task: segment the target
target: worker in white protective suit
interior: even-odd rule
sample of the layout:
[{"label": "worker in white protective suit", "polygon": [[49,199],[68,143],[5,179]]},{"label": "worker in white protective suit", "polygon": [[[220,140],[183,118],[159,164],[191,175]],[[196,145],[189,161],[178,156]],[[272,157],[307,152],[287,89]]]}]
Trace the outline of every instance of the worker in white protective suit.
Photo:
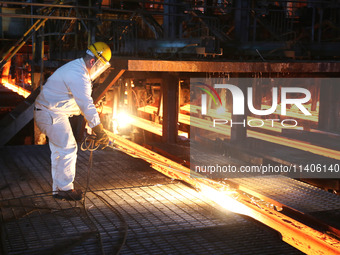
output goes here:
[{"label": "worker in white protective suit", "polygon": [[111,58],[111,51],[108,45],[102,42],[96,42],[89,47],[84,57],[72,61],[58,68],[47,80],[35,102],[34,115],[35,121],[41,132],[47,135],[51,152],[52,177],[53,183],[52,188],[54,197],[69,200],[82,200],[82,191],[74,189],[73,181],[75,177],[77,153],[77,144],[73,134],[69,120],[69,116],[83,114],[96,136],[96,143],[107,145],[109,141],[108,137],[104,130],[91,96],[92,88],[91,80],[94,80],[110,66],[109,62]]}]

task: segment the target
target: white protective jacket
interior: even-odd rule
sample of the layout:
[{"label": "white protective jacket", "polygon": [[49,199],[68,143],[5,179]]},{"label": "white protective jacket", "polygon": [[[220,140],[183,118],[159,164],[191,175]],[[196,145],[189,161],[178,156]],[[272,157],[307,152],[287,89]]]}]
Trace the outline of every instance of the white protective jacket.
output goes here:
[{"label": "white protective jacket", "polygon": [[81,57],[64,65],[55,71],[48,79],[36,100],[35,104],[36,108],[40,108],[46,110],[51,111],[56,114],[60,114],[69,116],[83,114],[91,128],[92,128],[100,124],[100,119],[91,96],[92,89],[91,80],[84,61]]}]

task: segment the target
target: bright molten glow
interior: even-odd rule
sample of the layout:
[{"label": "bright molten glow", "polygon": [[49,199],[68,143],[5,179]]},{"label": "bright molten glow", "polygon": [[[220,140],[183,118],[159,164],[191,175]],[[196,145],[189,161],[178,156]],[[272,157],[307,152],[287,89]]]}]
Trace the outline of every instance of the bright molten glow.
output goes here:
[{"label": "bright molten glow", "polygon": [[236,191],[219,191],[212,188],[206,185],[202,184],[200,193],[203,196],[208,198],[216,203],[225,209],[231,211],[235,213],[246,215],[252,217],[251,209],[238,201],[237,200],[237,195],[238,195]]},{"label": "bright molten glow", "polygon": [[31,92],[17,85],[11,84],[7,82],[3,82],[2,84],[7,88],[26,98],[31,94]]},{"label": "bright molten glow", "polygon": [[133,122],[133,120],[129,115],[124,112],[120,112],[120,114],[119,112],[116,118],[117,123],[118,122],[119,127],[125,127]]},{"label": "bright molten glow", "polygon": [[188,138],[188,133],[182,132],[184,133],[180,133],[179,136],[181,136],[185,138]]}]

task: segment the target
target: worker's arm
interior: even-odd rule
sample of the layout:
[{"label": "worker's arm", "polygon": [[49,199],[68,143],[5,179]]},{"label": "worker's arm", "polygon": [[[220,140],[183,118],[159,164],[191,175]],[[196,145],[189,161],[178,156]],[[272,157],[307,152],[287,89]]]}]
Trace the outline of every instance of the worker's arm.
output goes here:
[{"label": "worker's arm", "polygon": [[74,69],[68,70],[69,71],[65,76],[66,84],[68,88],[71,92],[78,106],[88,122],[89,125],[92,129],[96,135],[96,145],[101,144],[106,145],[109,143],[109,139],[100,122],[100,119],[94,104],[91,96],[92,90],[91,81],[88,73],[86,69],[82,68],[84,66],[74,66]]},{"label": "worker's arm", "polygon": [[84,66],[77,66],[71,67],[71,70],[68,70],[67,74],[65,74],[64,79],[66,85],[73,96],[82,113],[88,122],[89,126],[92,128],[100,124],[100,119],[94,104],[91,96],[92,90],[91,81],[88,73]]}]

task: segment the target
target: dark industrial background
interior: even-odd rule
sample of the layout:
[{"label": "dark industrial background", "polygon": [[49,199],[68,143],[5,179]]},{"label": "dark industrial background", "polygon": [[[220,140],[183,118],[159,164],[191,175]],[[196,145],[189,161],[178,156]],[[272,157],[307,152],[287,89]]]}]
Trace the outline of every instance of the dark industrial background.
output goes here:
[{"label": "dark industrial background", "polygon": [[[340,166],[340,88],[336,78],[340,78],[340,2],[336,0],[257,1],[253,0],[151,1],[78,0],[72,1],[33,1],[0,1],[0,143],[1,241],[4,254],[82,254],[114,253],[137,254],[292,254],[339,251],[340,172],[335,172],[332,178],[291,178],[280,176],[244,179],[200,181],[194,181],[183,173],[190,167],[190,152],[202,160],[209,156],[217,162],[229,162],[235,165],[252,164],[269,164],[298,165],[316,162]],[[120,151],[107,149],[96,153],[90,188],[95,191],[88,196],[88,209],[84,211],[85,206],[59,203],[50,197],[37,197],[38,193],[49,192],[50,186],[48,147],[44,136],[34,124],[33,115],[34,101],[44,83],[55,70],[66,62],[83,56],[88,46],[98,40],[108,44],[112,51],[111,67],[93,83],[93,98],[105,128],[117,143]],[[210,99],[207,116],[202,116],[192,103],[191,78],[216,79],[222,83],[232,79],[251,78],[255,80],[285,78],[311,78],[313,83],[303,84],[313,95],[307,106],[312,116],[304,116],[295,109],[289,109],[286,117],[275,111],[270,118],[281,120],[293,118],[299,121],[299,129],[235,127],[213,130],[209,123],[217,110]],[[204,200],[192,187],[201,192],[199,185],[205,184],[216,189],[230,188],[240,195],[234,198],[272,215],[278,212],[297,221],[289,224],[300,231],[294,232],[260,216],[249,215],[223,214],[216,202]],[[256,82],[252,85],[254,92],[254,105],[258,108],[270,106],[271,86],[257,86]],[[77,168],[77,185],[86,189],[88,152],[80,152]],[[80,144],[86,133],[86,123],[81,115],[70,118],[74,134]],[[237,121],[231,112],[231,94],[223,90],[220,95],[230,117]],[[301,243],[299,238],[314,234],[316,240]],[[190,141],[207,151],[190,150]],[[150,164],[126,156],[122,151],[133,157],[138,156]],[[171,178],[166,178],[150,168],[151,166]],[[106,199],[96,198],[95,192]],[[221,155],[216,156],[215,150],[221,151]],[[306,230],[300,223],[312,228]],[[248,112],[248,118],[255,117]],[[128,119],[129,123],[122,125]]]}]

